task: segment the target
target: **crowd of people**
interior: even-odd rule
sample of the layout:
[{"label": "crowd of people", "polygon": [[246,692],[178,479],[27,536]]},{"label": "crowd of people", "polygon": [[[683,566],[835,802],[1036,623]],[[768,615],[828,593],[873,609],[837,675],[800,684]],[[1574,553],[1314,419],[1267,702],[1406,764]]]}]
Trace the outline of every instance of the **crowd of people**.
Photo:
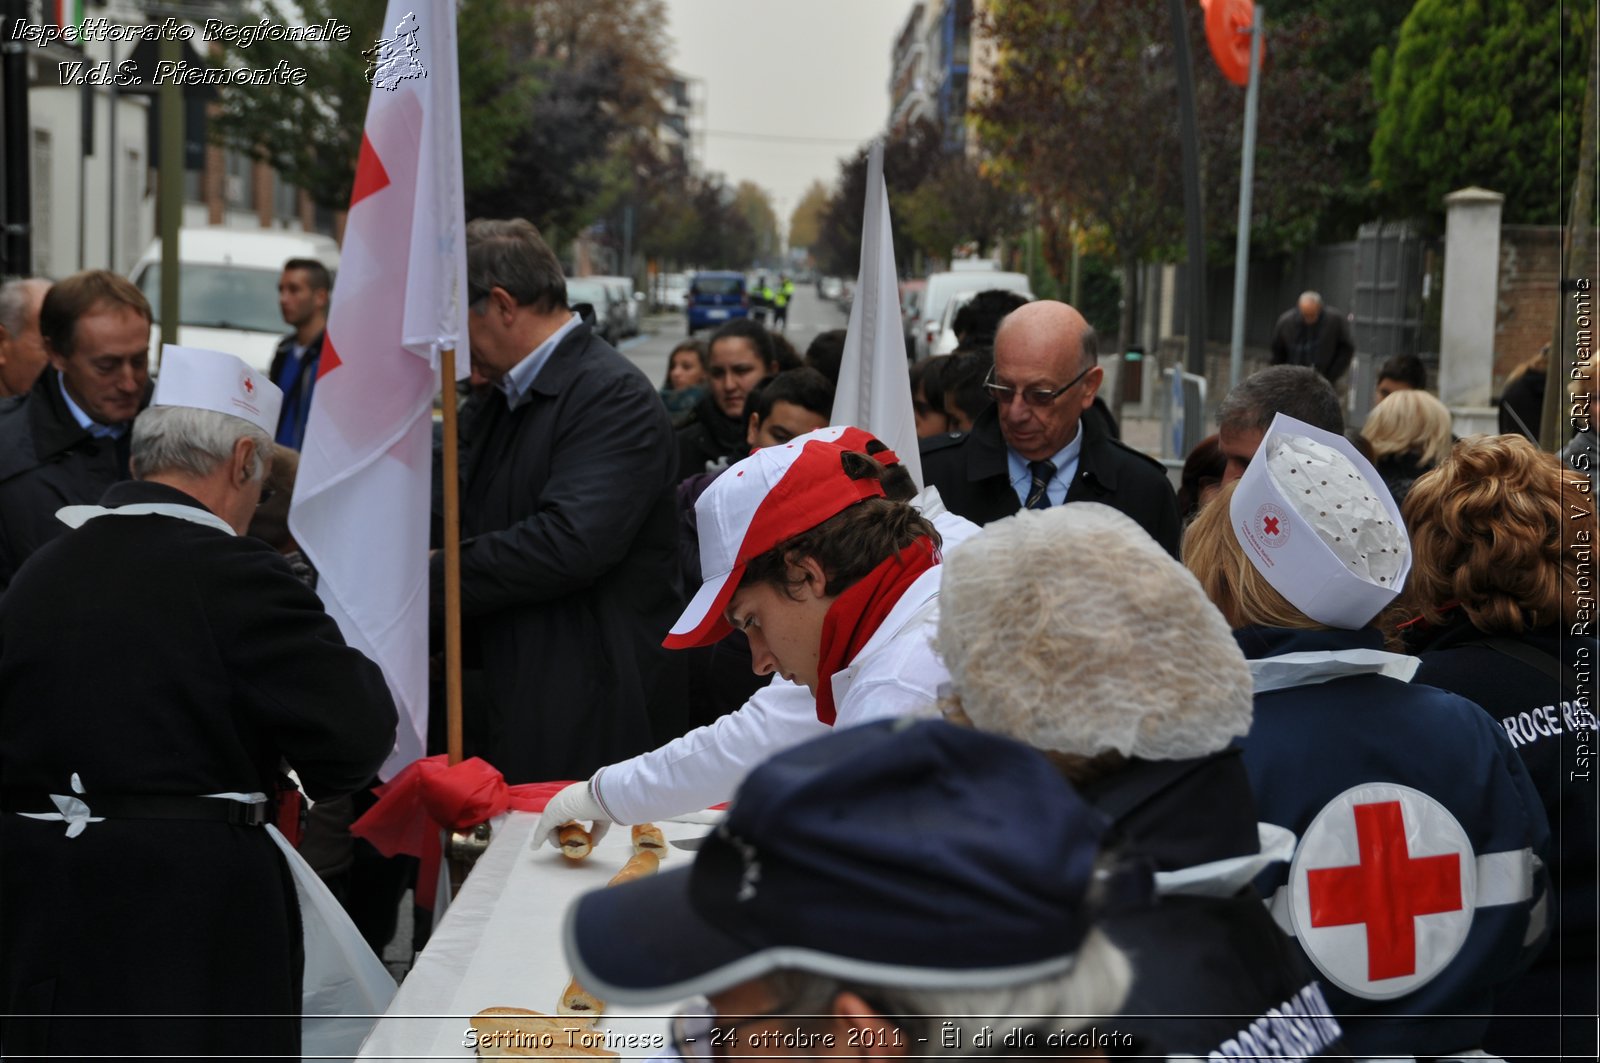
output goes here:
[{"label": "crowd of people", "polygon": [[[1163,465],[1124,443],[1103,400],[1095,330],[1071,305],[983,292],[956,317],[957,352],[909,367],[923,483],[865,426],[830,424],[845,333],[821,333],[803,354],[756,321],[736,320],[674,349],[660,387],[596,335],[572,305],[557,257],[526,220],[478,221],[466,231],[471,382],[461,404],[459,478],[466,746],[514,783],[577,779],[548,800],[534,845],[574,820],[604,831],[732,802],[690,867],[584,897],[568,914],[567,957],[585,988],[622,1003],[706,998],[673,1025],[680,1055],[763,1030],[829,1034],[856,1054],[1431,1058],[1594,1056],[1597,926],[1592,481],[1519,435],[1457,437],[1419,362],[1385,365],[1371,416],[1350,432],[1334,384],[1349,361],[1343,319],[1310,292],[1280,324],[1281,357],[1228,392],[1174,488]],[[299,846],[375,948],[387,941],[411,868],[349,837],[393,734],[396,710],[374,665],[346,646],[316,599],[283,519],[326,322],[327,271],[295,259],[279,287],[288,335],[269,375],[175,348],[152,394],[147,366],[150,308],[136,288],[104,271],[1,289],[0,456],[0,1008],[5,1052],[62,1050],[68,1034],[52,1014],[172,1015],[95,1027],[106,1053],[218,1054],[221,1014],[262,1014],[260,1052],[295,1059],[300,925],[285,854],[264,836],[288,768],[317,802]],[[152,966],[137,959],[198,912],[206,927]],[[1006,1018],[1018,1040],[991,1045],[958,1016]],[[207,976],[222,952],[254,973],[237,987]],[[443,557],[433,556],[432,626],[442,630]],[[113,652],[83,601],[125,629]],[[110,870],[134,886],[135,907],[105,895]],[[176,884],[165,849],[191,856]]]}]

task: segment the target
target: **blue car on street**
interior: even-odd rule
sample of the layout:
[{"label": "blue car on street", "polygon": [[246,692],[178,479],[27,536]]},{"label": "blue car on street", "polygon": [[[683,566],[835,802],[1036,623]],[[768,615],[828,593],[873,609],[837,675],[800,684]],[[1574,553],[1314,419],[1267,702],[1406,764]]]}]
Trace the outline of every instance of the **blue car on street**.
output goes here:
[{"label": "blue car on street", "polygon": [[687,299],[687,332],[691,335],[701,328],[715,328],[733,319],[748,316],[750,305],[743,273],[731,271],[698,272],[692,276]]}]

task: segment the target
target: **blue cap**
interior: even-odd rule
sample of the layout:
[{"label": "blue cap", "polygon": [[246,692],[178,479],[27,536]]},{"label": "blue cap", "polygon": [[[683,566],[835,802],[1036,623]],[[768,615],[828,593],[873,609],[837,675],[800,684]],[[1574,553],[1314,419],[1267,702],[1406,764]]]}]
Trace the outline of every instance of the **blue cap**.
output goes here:
[{"label": "blue cap", "polygon": [[800,969],[849,980],[908,988],[986,988],[1020,984],[1066,972],[1093,919],[1086,901],[1106,820],[1083,802],[1044,755],[1010,739],[937,721],[892,720],[844,729],[781,753],[756,769],[740,788],[726,819],[700,849],[692,867],[585,894],[569,908],[564,937],[568,961],[579,983],[604,999],[636,1005],[721,991],[778,969]]}]

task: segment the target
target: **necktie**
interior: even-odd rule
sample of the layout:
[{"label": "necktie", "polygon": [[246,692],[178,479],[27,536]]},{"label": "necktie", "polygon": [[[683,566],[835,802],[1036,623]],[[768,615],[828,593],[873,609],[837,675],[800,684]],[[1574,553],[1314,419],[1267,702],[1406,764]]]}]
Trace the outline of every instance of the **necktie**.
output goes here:
[{"label": "necktie", "polygon": [[1049,507],[1051,503],[1047,490],[1048,485],[1055,476],[1056,468],[1049,460],[1029,461],[1028,467],[1032,480],[1025,508],[1031,510],[1041,510]]}]

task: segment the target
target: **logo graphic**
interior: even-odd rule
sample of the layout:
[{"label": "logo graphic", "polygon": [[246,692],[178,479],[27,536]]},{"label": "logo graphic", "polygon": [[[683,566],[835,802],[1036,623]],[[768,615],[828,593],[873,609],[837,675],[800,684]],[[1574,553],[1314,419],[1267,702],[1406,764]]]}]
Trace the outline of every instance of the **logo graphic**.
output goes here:
[{"label": "logo graphic", "polygon": [[1258,508],[1255,516],[1254,529],[1260,542],[1267,547],[1274,548],[1280,547],[1288,541],[1290,533],[1290,525],[1288,517],[1284,510],[1272,503],[1265,503]]},{"label": "logo graphic", "polygon": [[427,73],[420,61],[419,25],[414,13],[408,12],[396,26],[393,38],[378,40],[373,47],[361,53],[368,63],[365,76],[377,88],[393,91],[406,79],[427,77]]},{"label": "logo graphic", "polygon": [[1329,980],[1350,993],[1368,999],[1388,999],[1408,993],[1431,980],[1453,960],[1470,930],[1478,885],[1476,857],[1464,829],[1443,805],[1412,787],[1372,783],[1347,790],[1326,805],[1305,832],[1291,866],[1292,917],[1296,933],[1315,965]]},{"label": "logo graphic", "polygon": [[250,375],[246,374],[241,377],[241,386],[247,395],[253,397],[256,387]]}]

